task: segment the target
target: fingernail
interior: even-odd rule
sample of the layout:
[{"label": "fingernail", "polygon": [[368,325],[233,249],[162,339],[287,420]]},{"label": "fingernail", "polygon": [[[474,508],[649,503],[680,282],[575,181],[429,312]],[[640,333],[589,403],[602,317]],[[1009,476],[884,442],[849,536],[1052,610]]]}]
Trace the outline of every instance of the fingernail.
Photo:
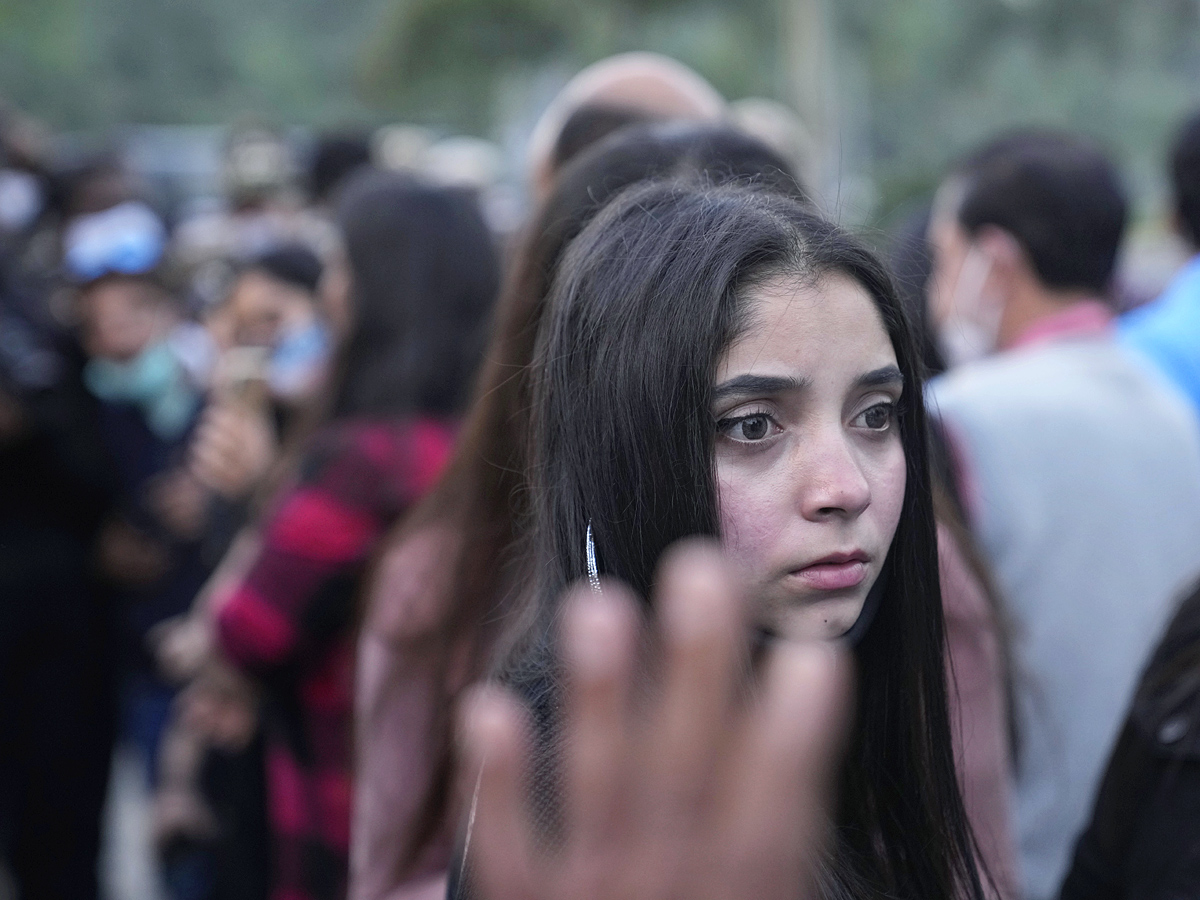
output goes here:
[{"label": "fingernail", "polygon": [[505,710],[493,690],[487,687],[481,687],[470,692],[463,702],[460,729],[468,749],[472,756],[481,759],[484,750],[494,743],[505,727]]},{"label": "fingernail", "polygon": [[597,679],[610,676],[616,671],[622,633],[620,613],[615,604],[601,596],[589,595],[578,597],[571,606],[567,623],[566,646],[568,660],[578,675],[590,679]]},{"label": "fingernail", "polygon": [[662,598],[659,614],[666,634],[672,641],[689,642],[703,640],[722,631],[729,614],[726,607],[732,602],[727,593],[729,586],[724,573],[708,554],[690,553],[676,561],[664,582],[664,587],[660,593]]}]

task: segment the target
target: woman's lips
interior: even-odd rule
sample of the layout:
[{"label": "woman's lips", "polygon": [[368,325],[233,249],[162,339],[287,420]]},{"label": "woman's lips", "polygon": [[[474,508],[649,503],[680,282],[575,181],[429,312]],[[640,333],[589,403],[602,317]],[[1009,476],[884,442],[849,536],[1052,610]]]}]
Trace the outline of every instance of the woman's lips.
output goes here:
[{"label": "woman's lips", "polygon": [[841,562],[824,562],[813,564],[793,572],[793,576],[799,579],[810,587],[822,591],[842,590],[856,587],[866,578],[867,568],[865,561],[857,559]]}]

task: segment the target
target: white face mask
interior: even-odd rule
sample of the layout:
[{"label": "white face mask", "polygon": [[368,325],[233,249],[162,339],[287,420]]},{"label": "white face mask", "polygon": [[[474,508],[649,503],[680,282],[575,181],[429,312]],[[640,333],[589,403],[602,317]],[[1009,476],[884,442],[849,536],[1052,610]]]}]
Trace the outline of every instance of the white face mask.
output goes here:
[{"label": "white face mask", "polygon": [[994,351],[998,343],[1001,317],[1001,305],[987,302],[984,297],[984,288],[992,269],[994,259],[975,245],[971,245],[967,251],[952,290],[950,315],[938,327],[938,338],[949,365],[953,367],[985,357]]}]

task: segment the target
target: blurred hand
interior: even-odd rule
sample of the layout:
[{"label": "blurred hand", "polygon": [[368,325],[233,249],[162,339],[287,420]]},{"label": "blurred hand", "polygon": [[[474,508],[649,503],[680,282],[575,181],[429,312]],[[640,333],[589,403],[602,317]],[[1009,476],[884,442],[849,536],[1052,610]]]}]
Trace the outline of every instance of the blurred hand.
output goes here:
[{"label": "blurred hand", "polygon": [[224,660],[211,657],[198,675],[179,696],[182,723],[186,728],[208,740],[213,746],[229,750],[240,750],[249,745],[257,729],[259,692],[255,682]]},{"label": "blurred hand", "polygon": [[172,470],[157,477],[149,488],[149,504],[164,525],[178,538],[189,541],[199,538],[207,521],[210,496],[208,488],[193,477],[187,470]]},{"label": "blurred hand", "polygon": [[250,493],[274,462],[278,450],[273,426],[263,411],[250,405],[231,399],[212,402],[206,409],[198,426],[189,451],[189,470],[198,482],[228,500],[238,500]]},{"label": "blurred hand", "polygon": [[139,586],[152,583],[166,574],[170,565],[170,554],[162,544],[121,519],[109,520],[101,529],[97,541],[97,557],[100,570],[106,577],[123,584]]},{"label": "blurred hand", "polygon": [[213,653],[214,641],[211,621],[202,610],[169,618],[154,625],[147,634],[147,641],[161,672],[167,680],[179,684],[194,678],[200,671]]},{"label": "blurred hand", "polygon": [[[601,596],[577,588],[565,602],[561,639],[567,684],[562,751],[562,837],[549,850],[530,821],[525,776],[529,766],[530,738],[521,704],[495,688],[482,688],[469,705],[462,725],[470,761],[468,775],[479,780],[467,859],[482,896],[494,900],[662,900],[677,898],[797,900],[814,896],[815,862],[823,847],[834,770],[849,717],[848,665],[831,645],[774,644],[766,650],[760,683],[748,690],[746,623],[735,583],[717,551],[692,545],[671,552],[659,579],[657,657],[645,668],[634,661],[639,641],[634,599],[616,584],[606,584]],[[651,691],[633,688],[633,670],[659,672]]]},{"label": "blurred hand", "polygon": [[201,841],[214,838],[219,834],[218,824],[212,811],[203,798],[200,785],[203,762],[208,747],[207,740],[183,727],[177,709],[163,732],[160,743],[158,784],[154,794],[152,810],[152,833],[156,845],[161,853],[176,841]]},{"label": "blurred hand", "polygon": [[155,846],[161,854],[172,842],[179,840],[202,841],[215,839],[220,833],[219,825],[209,805],[198,791],[169,789],[155,793],[151,810],[151,836]]}]

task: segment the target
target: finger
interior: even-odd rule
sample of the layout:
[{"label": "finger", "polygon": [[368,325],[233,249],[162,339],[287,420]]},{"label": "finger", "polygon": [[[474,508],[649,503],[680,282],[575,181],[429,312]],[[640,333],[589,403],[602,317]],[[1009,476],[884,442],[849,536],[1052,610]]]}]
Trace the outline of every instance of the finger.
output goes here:
[{"label": "finger", "polygon": [[525,799],[525,787],[530,745],[525,714],[517,702],[498,689],[479,688],[467,702],[461,724],[467,759],[466,774],[476,779],[468,812],[464,864],[479,887],[479,895],[494,900],[536,900],[534,842]]},{"label": "finger", "polygon": [[661,570],[657,603],[664,648],[663,690],[659,714],[651,716],[652,745],[650,751],[653,802],[659,818],[681,817],[684,823],[691,821],[701,800],[712,787],[711,768],[725,743],[730,709],[746,641],[740,597],[721,557],[714,548],[691,542],[670,552]]},{"label": "finger", "polygon": [[565,760],[566,784],[566,819],[569,837],[575,846],[586,849],[598,845],[610,832],[627,787],[620,771],[627,755],[628,705],[637,620],[632,599],[619,585],[606,584],[599,595],[587,587],[578,588],[564,603],[562,633],[568,692],[567,696]]},{"label": "finger", "polygon": [[836,769],[850,719],[849,663],[843,651],[830,644],[781,642],[770,649],[761,698],[749,718],[727,786],[725,825],[731,860],[724,873],[735,884],[750,888],[747,896],[794,896],[797,884],[813,887],[817,862],[824,845]]}]

